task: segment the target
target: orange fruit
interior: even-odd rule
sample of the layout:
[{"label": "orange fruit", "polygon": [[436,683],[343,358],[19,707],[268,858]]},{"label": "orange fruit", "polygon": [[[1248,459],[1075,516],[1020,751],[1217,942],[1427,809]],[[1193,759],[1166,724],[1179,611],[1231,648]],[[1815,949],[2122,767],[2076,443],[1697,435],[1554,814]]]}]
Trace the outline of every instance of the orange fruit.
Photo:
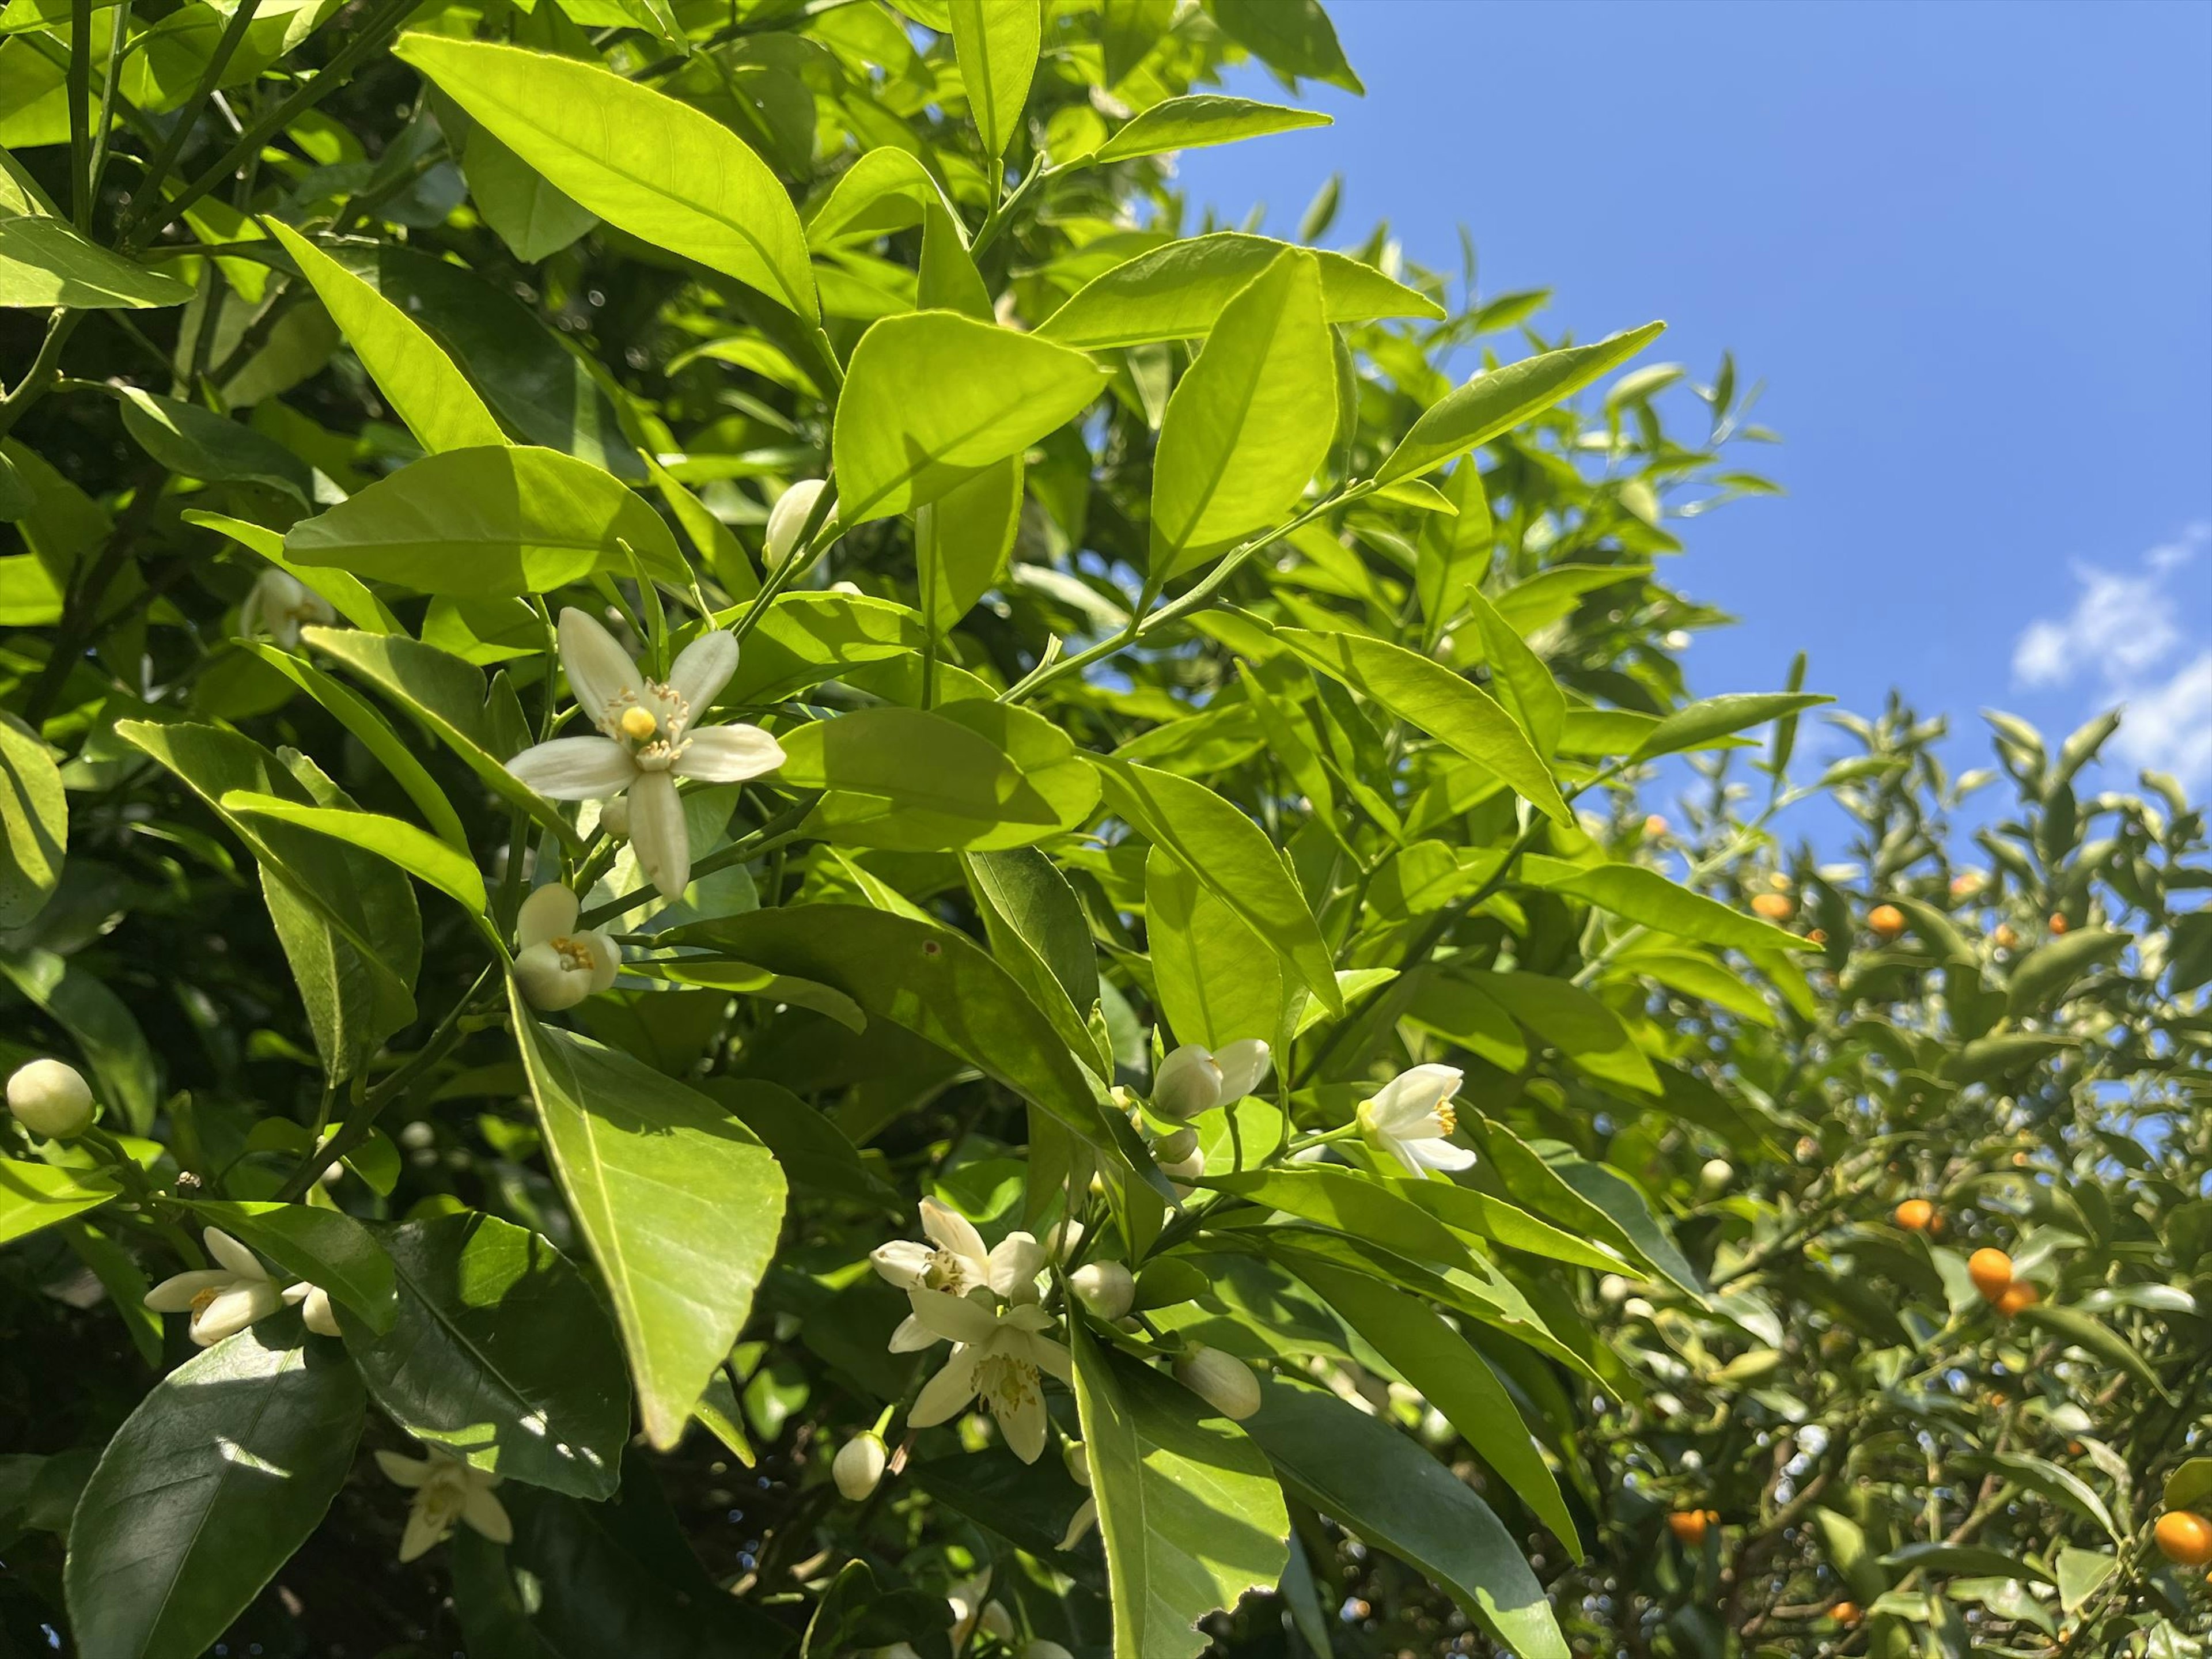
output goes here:
[{"label": "orange fruit", "polygon": [[1696,1510],[1674,1511],[1667,1516],[1667,1524],[1675,1538],[1686,1547],[1694,1547],[1702,1544],[1708,1532],[1710,1511]]},{"label": "orange fruit", "polygon": [[1778,923],[1787,920],[1794,914],[1795,905],[1791,899],[1781,893],[1763,893],[1753,896],[1751,907],[1754,913],[1765,920]]},{"label": "orange fruit", "polygon": [[1861,1611],[1855,1602],[1846,1600],[1837,1603],[1830,1609],[1830,1615],[1838,1624],[1848,1626],[1856,1625],[1862,1617]]},{"label": "orange fruit", "polygon": [[1928,1230],[1935,1218],[1934,1206],[1929,1200],[1916,1198],[1905,1200],[1898,1205],[1893,1213],[1894,1223],[1903,1230],[1917,1232]]},{"label": "orange fruit", "polygon": [[1806,936],[1809,942],[1817,945],[1825,945],[1827,941],[1827,936],[1824,929],[1816,927],[1809,930]]},{"label": "orange fruit", "polygon": [[1979,872],[1969,871],[1954,875],[1950,883],[1950,890],[1954,896],[1963,896],[1978,890],[1982,885],[1983,877]]},{"label": "orange fruit", "polygon": [[2160,1517],[2154,1527],[2154,1538],[2160,1550],[2176,1565],[2199,1567],[2212,1564],[2212,1522],[2195,1512],[2185,1510],[2170,1510]]},{"label": "orange fruit", "polygon": [[1669,830],[1668,822],[1663,816],[1654,813],[1647,816],[1644,822],[1644,833],[1648,837],[1656,838],[1666,836]]},{"label": "orange fruit", "polygon": [[2008,924],[2001,924],[1995,931],[1993,939],[1998,948],[2009,951],[2019,944],[2018,933]]},{"label": "orange fruit", "polygon": [[2067,1446],[2068,1455],[2074,1456],[2080,1456],[2085,1455],[2086,1448],[2080,1440],[2069,1440]]},{"label": "orange fruit", "polygon": [[1871,930],[1885,940],[1895,939],[1906,930],[1906,918],[1896,906],[1886,903],[1876,906],[1868,914],[1868,924]]},{"label": "orange fruit", "polygon": [[2049,930],[2055,934],[2063,934],[2069,931],[2070,924],[2063,913],[2053,912],[2048,919]]},{"label": "orange fruit", "polygon": [[1978,1291],[1988,1301],[1995,1304],[2014,1283],[2013,1263],[2008,1254],[1994,1248],[1985,1247],[1974,1251],[1967,1261],[1969,1276]]}]

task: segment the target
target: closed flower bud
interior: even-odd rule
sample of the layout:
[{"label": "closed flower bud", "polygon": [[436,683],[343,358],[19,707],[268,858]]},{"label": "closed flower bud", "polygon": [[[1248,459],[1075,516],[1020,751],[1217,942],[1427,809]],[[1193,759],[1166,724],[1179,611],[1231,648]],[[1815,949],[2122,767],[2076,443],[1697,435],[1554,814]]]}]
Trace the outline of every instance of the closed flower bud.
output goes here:
[{"label": "closed flower bud", "polygon": [[1182,1044],[1164,1059],[1155,1079],[1151,1103],[1155,1113],[1171,1119],[1188,1119],[1214,1108],[1223,1098],[1223,1072],[1207,1050],[1197,1044]]},{"label": "closed flower bud", "polygon": [[1174,1373],[1178,1382],[1202,1398],[1227,1418],[1242,1420],[1258,1412],[1261,1401],[1259,1381],[1249,1366],[1233,1355],[1201,1346],[1194,1346],[1175,1361]]},{"label": "closed flower bud", "polygon": [[26,1129],[35,1135],[57,1139],[74,1139],[92,1125],[94,1099],[85,1079],[73,1066],[58,1060],[46,1058],[30,1061],[12,1073],[7,1085],[7,1102],[11,1113]]},{"label": "closed flower bud", "polygon": [[1096,1261],[1084,1265],[1070,1276],[1070,1285],[1086,1307],[1103,1320],[1115,1320],[1129,1311],[1134,1298],[1134,1279],[1128,1267],[1117,1261]]},{"label": "closed flower bud", "polygon": [[823,479],[805,479],[793,484],[781,495],[770,513],[766,528],[763,562],[771,573],[789,558],[798,544],[800,533],[826,485]]},{"label": "closed flower bud", "polygon": [[1723,1159],[1713,1158],[1704,1164],[1699,1170],[1698,1183],[1701,1191],[1708,1196],[1716,1195],[1726,1190],[1734,1179],[1735,1172],[1732,1165]]},{"label": "closed flower bud", "polygon": [[1083,1224],[1071,1219],[1054,1224],[1045,1235],[1045,1248],[1050,1259],[1064,1262],[1074,1255],[1080,1244],[1085,1231]]},{"label": "closed flower bud", "polygon": [[1185,1128],[1159,1138],[1152,1145],[1155,1159],[1164,1165],[1178,1164],[1188,1159],[1199,1148],[1199,1137],[1194,1130]]},{"label": "closed flower bud", "polygon": [[629,832],[629,808],[627,796],[617,796],[600,803],[599,826],[610,836],[616,839],[626,839]]},{"label": "closed flower bud", "polygon": [[842,1495],[849,1501],[859,1502],[869,1498],[879,1483],[887,1464],[885,1443],[872,1431],[856,1436],[839,1449],[832,1463],[833,1480]]},{"label": "closed flower bud", "polygon": [[1607,1273],[1598,1280],[1597,1291],[1601,1301],[1608,1305],[1620,1306],[1626,1301],[1632,1288],[1628,1280],[1621,1275]]}]

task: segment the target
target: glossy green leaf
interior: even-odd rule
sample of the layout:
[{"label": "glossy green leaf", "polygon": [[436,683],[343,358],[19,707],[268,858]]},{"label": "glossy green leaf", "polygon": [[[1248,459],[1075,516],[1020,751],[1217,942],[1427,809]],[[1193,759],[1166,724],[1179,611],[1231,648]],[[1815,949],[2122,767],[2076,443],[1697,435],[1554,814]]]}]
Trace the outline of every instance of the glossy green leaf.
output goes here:
[{"label": "glossy green leaf", "polygon": [[905,1201],[895,1188],[866,1163],[831,1117],[775,1083],[756,1079],[724,1077],[702,1079],[700,1091],[730,1111],[763,1139],[791,1182],[896,1212],[903,1211]]},{"label": "glossy green leaf", "polygon": [[1340,1014],[1343,1006],[1332,959],[1303,894],[1265,834],[1238,809],[1201,784],[1128,762],[1094,756],[1090,757],[1101,774],[1107,807],[1199,879],[1299,976],[1323,1006]]},{"label": "glossy green leaf", "polygon": [[2185,1461],[2167,1475],[2162,1491],[2162,1506],[2168,1510],[2193,1510],[2205,1504],[2212,1497],[2212,1456],[2194,1456]]},{"label": "glossy green leaf", "polygon": [[773,1253],[783,1212],[786,1183],[772,1157],[754,1134],[699,1094],[622,1052],[538,1022],[516,993],[510,997],[511,1014],[549,1152],[580,1233],[600,1270],[629,1359],[647,1436],[663,1449],[679,1440],[709,1376],[727,1355],[749,1314],[752,1297]]},{"label": "glossy green leaf", "polygon": [[1311,1164],[1207,1176],[1206,1185],[1421,1261],[1462,1267],[1472,1261],[1467,1245],[1436,1217],[1368,1176],[1340,1167]]},{"label": "glossy green leaf", "polygon": [[993,955],[1050,1019],[1069,1048],[1101,1077],[1110,1075],[1114,1063],[1101,1016],[1092,1018],[1102,1001],[1095,950],[1079,899],[1049,857],[1034,848],[970,853],[962,859]]},{"label": "glossy green leaf", "polygon": [[1485,1192],[1444,1180],[1402,1180],[1391,1176],[1387,1182],[1388,1189],[1431,1214],[1455,1231],[1539,1256],[1589,1267],[1600,1273],[1621,1271],[1628,1259],[1602,1243],[1589,1240],[1547,1223],[1528,1212]]},{"label": "glossy green leaf", "polygon": [[269,220],[268,228],[300,267],[386,399],[425,449],[433,453],[505,445],[507,438],[478,394],[436,342],[398,307],[280,221]]},{"label": "glossy green leaf", "polygon": [[946,9],[969,110],[987,156],[994,161],[1003,156],[1018,130],[1039,58],[1042,18],[1039,0],[946,0]]},{"label": "glossy green leaf", "polygon": [[1331,125],[1331,118],[1322,113],[1222,95],[1200,94],[1166,99],[1144,111],[1125,125],[1095,154],[1097,161],[1109,162],[1236,142],[1283,132]]},{"label": "glossy green leaf", "polygon": [[69,811],[59,770],[43,741],[15,715],[0,711],[0,928],[16,928],[31,921],[40,911],[61,879],[69,838]]},{"label": "glossy green leaf", "polygon": [[1834,701],[1827,696],[1802,693],[1764,693],[1757,694],[1729,694],[1698,701],[1666,716],[1638,745],[1632,757],[1642,760],[1698,748],[1811,707]]},{"label": "glossy green leaf", "polygon": [[1555,752],[1563,732],[1567,707],[1565,697],[1547,665],[1500,615],[1476,586],[1468,586],[1465,599],[1477,624],[1497,696],[1522,727],[1540,757],[1547,758]]},{"label": "glossy green leaf", "polygon": [[192,297],[191,288],[163,271],[139,265],[87,240],[60,219],[38,214],[0,218],[0,307],[45,309],[61,306],[73,309],[163,307],[182,304]]},{"label": "glossy green leaf", "polygon": [[[185,522],[213,530],[231,538],[328,601],[335,611],[354,626],[379,633],[403,633],[406,631],[380,599],[358,578],[335,568],[299,566],[284,556],[283,532],[215,513],[189,508],[179,515]],[[240,641],[241,645],[254,646],[258,641]]]},{"label": "glossy green leaf", "polygon": [[462,163],[471,198],[485,222],[524,264],[536,264],[572,245],[597,224],[597,216],[550,182],[486,128],[471,128],[463,145]]},{"label": "glossy green leaf", "polygon": [[1528,1659],[1568,1659],[1568,1650],[1542,1590],[1513,1538],[1473,1491],[1398,1431],[1330,1395],[1279,1381],[1264,1385],[1262,1409],[1244,1425],[1293,1492],[1370,1543],[1400,1558],[1446,1589],[1464,1611],[1494,1638]]},{"label": "glossy green leaf", "polygon": [[501,45],[411,33],[394,46],[393,53],[428,76],[518,156],[585,209],[636,237],[748,283],[811,322],[820,316],[804,233],[785,190],[759,156],[730,130],[693,106],[597,64]]},{"label": "glossy green leaf", "polygon": [[1383,462],[1376,476],[1380,483],[1420,475],[1505,433],[1604,375],[1656,337],[1665,325],[1656,321],[1590,345],[1547,352],[1478,375],[1427,410]]},{"label": "glossy green leaf", "polygon": [[1083,355],[1039,337],[945,311],[885,318],[871,327],[854,352],[836,417],[834,441],[840,521],[848,526],[930,503],[966,482],[975,470],[1015,456],[1071,419],[1099,396],[1107,371]]},{"label": "glossy green leaf", "polygon": [[2161,1400],[2170,1401],[2172,1397],[2160,1376],[2132,1344],[2104,1322],[2076,1309],[2045,1303],[2024,1308],[2013,1317],[2118,1367],[2149,1389]]},{"label": "glossy green leaf", "polygon": [[257,483],[284,493],[304,507],[313,502],[314,491],[310,467],[290,451],[252,428],[196,404],[149,393],[132,386],[117,389],[125,428],[151,459],[174,473],[212,482],[236,481]]},{"label": "glossy green leaf", "polygon": [[397,1322],[386,1334],[372,1335],[343,1324],[349,1351],[379,1407],[410,1436],[503,1477],[596,1499],[611,1496],[617,1482],[622,1447],[629,1430],[629,1395],[619,1341],[588,1281],[545,1238],[493,1216],[465,1212],[410,1221],[380,1230],[398,1286]]},{"label": "glossy green leaf", "polygon": [[1224,33],[1257,56],[1278,74],[1289,78],[1310,77],[1340,87],[1355,95],[1363,95],[1365,88],[1344,57],[1333,25],[1320,0],[1209,0],[1208,9]]},{"label": "glossy green leaf", "polygon": [[104,1659],[185,1659],[214,1644],[319,1524],[349,1472],[364,1417],[362,1387],[337,1344],[307,1336],[296,1313],[269,1317],[191,1358],[153,1388],[110,1441],[76,1510],[64,1583],[78,1650]]},{"label": "glossy green leaf", "polygon": [[105,1176],[90,1170],[65,1169],[28,1160],[0,1158],[0,1246],[104,1205],[118,1194],[118,1188]]},{"label": "glossy green leaf", "polygon": [[2032,1016],[2063,1000],[2081,977],[2096,967],[2118,959],[2135,940],[2132,934],[2111,928],[2083,927],[2050,940],[2027,952],[2014,966],[2006,986],[2008,1014],[2015,1018]]},{"label": "glossy green leaf", "polygon": [[1817,948],[1801,937],[1682,887],[1648,866],[1614,863],[1586,866],[1530,854],[1522,859],[1516,878],[1529,885],[1570,895],[1659,933],[1723,947],[1802,951]]},{"label": "glossy green leaf", "polygon": [[1024,467],[1018,455],[977,470],[972,477],[915,511],[914,535],[921,611],[939,634],[948,632],[1004,574],[1021,520]]},{"label": "glossy green leaf", "polygon": [[933,203],[949,215],[954,211],[940,185],[919,158],[908,150],[888,145],[866,150],[839,178],[810,216],[805,231],[810,244],[823,247],[846,239],[870,240],[923,223],[926,208]]},{"label": "glossy green leaf", "polygon": [[344,1212],[306,1203],[246,1202],[209,1200],[189,1201],[192,1212],[262,1254],[286,1273],[324,1289],[348,1314],[380,1334],[389,1331],[398,1311],[392,1261],[366,1225]]},{"label": "glossy green leaf", "polygon": [[1107,1557],[1115,1659],[1188,1659],[1210,1645],[1196,1622],[1218,1609],[1234,1608],[1247,1592],[1273,1589],[1284,1570],[1290,1521],[1266,1459],[1240,1429],[1180,1385],[1099,1343],[1077,1321],[1070,1328],[1077,1401]]},{"label": "glossy green leaf", "polygon": [[481,875],[472,861],[443,841],[402,820],[356,810],[307,806],[249,791],[230,791],[220,801],[225,811],[245,816],[276,819],[346,842],[380,857],[448,895],[473,915],[483,915],[487,901]]},{"label": "glossy green leaf", "polygon": [[618,481],[589,464],[547,448],[502,446],[447,451],[415,462],[326,512],[295,524],[285,537],[286,556],[304,566],[335,566],[367,578],[392,582],[426,593],[479,598],[538,594],[601,572],[631,573],[631,551],[655,574],[677,583],[689,578],[665,520]]},{"label": "glossy green leaf", "polygon": [[1385,641],[1361,635],[1278,629],[1273,636],[1315,666],[1490,771],[1556,823],[1571,828],[1575,822],[1547,766],[1517,720],[1487,693],[1439,663]]},{"label": "glossy green leaf", "polygon": [[1319,262],[1312,254],[1293,249],[1282,254],[1231,300],[1215,323],[1205,349],[1178,382],[1166,406],[1153,465],[1151,560],[1153,580],[1161,583],[1207,562],[1234,543],[1276,523],[1299,496],[1327,453],[1334,431],[1334,377],[1331,337],[1323,319]]},{"label": "glossy green leaf", "polygon": [[1285,989],[1282,965],[1230,906],[1170,854],[1154,845],[1146,860],[1146,931],[1158,1006],[1176,1042],[1197,1042],[1215,1049],[1240,1039],[1258,1038],[1274,1043],[1282,1021]]},{"label": "glossy green leaf", "polygon": [[[1222,232],[1178,241],[1120,264],[1092,279],[1039,326],[1040,335],[1066,345],[1093,350],[1160,341],[1206,337],[1232,299],[1292,245],[1241,232]],[[1314,250],[1322,283],[1323,318],[1331,324],[1348,324],[1395,317],[1442,319],[1443,309],[1425,296],[1393,281],[1371,267],[1341,255]]]}]

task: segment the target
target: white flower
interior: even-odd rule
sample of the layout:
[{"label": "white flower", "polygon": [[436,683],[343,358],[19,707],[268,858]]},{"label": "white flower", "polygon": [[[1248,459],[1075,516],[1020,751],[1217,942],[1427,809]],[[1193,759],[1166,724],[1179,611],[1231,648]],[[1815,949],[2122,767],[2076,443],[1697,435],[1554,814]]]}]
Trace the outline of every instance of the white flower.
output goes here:
[{"label": "white flower", "polygon": [[823,479],[804,479],[792,484],[780,495],[770,512],[767,523],[763,562],[771,573],[789,558],[798,544],[799,535],[827,483]]},{"label": "white flower", "polygon": [[1070,1287],[1092,1313],[1104,1321],[1115,1321],[1128,1312],[1134,1297],[1134,1279],[1128,1267],[1120,1262],[1102,1261],[1085,1264],[1069,1276]]},{"label": "white flower", "polygon": [[628,653],[597,621],[572,606],[562,611],[559,623],[560,652],[573,696],[602,735],[558,738],[527,749],[507,763],[507,771],[539,794],[552,800],[604,799],[628,793],[629,837],[641,870],[666,897],[679,898],[690,878],[690,836],[674,781],[678,776],[708,782],[740,782],[775,770],[785,759],[775,738],[750,724],[690,730],[695,713],[704,714],[735,671],[738,653],[734,637],[722,629],[706,632],[679,653],[665,683],[649,683]]},{"label": "white flower", "polygon": [[1151,1103],[1157,1114],[1174,1119],[1186,1119],[1245,1097],[1267,1075],[1272,1061],[1268,1044],[1257,1038],[1231,1042],[1217,1053],[1194,1043],[1182,1044],[1165,1057],[1155,1078]]},{"label": "white flower", "polygon": [[32,1134],[55,1139],[71,1139],[90,1127],[94,1117],[94,1097],[88,1084],[77,1069],[58,1059],[42,1058],[27,1062],[11,1074],[5,1089],[9,1112]]},{"label": "white flower", "polygon": [[251,1250],[227,1233],[210,1225],[202,1235],[209,1253],[221,1264],[218,1267],[185,1272],[164,1280],[144,1296],[144,1306],[156,1312],[191,1311],[190,1336],[200,1346],[210,1346],[284,1306],[285,1293]]},{"label": "white flower", "polygon": [[1251,1417],[1262,1402],[1259,1382],[1249,1367],[1232,1354],[1194,1344],[1176,1360],[1173,1369],[1176,1380],[1228,1417],[1239,1420]]},{"label": "white flower", "polygon": [[[1012,1232],[995,1248],[987,1250],[978,1232],[968,1219],[933,1197],[921,1203],[923,1230],[929,1242],[891,1241],[871,1253],[871,1262],[882,1278],[902,1290],[941,1291],[959,1297],[983,1290],[1010,1303],[1026,1304],[1037,1300],[1036,1277],[1046,1263],[1045,1248],[1026,1231]],[[911,1315],[895,1331],[890,1344],[890,1352],[916,1352],[945,1339]]]},{"label": "white flower", "polygon": [[240,607],[239,623],[241,635],[249,638],[265,626],[270,635],[288,650],[298,646],[305,625],[330,625],[337,621],[337,613],[328,601],[288,572],[271,566],[258,576]]},{"label": "white flower", "polygon": [[887,1451],[882,1438],[872,1431],[855,1437],[841,1448],[832,1462],[832,1478],[840,1492],[848,1501],[860,1502],[873,1493],[887,1466]]},{"label": "white flower", "polygon": [[1064,1262],[1070,1259],[1079,1247],[1085,1231],[1083,1223],[1073,1220],[1065,1220],[1054,1224],[1048,1229],[1043,1242],[1049,1259]]},{"label": "white flower", "polygon": [[1066,1348],[1041,1333],[1051,1327],[1051,1317],[1032,1303],[994,1313],[975,1301],[927,1290],[909,1292],[915,1319],[955,1345],[946,1365],[924,1386],[908,1419],[913,1427],[926,1428],[948,1420],[979,1396],[995,1419],[1010,1448],[1025,1462],[1034,1462],[1045,1444],[1048,1420],[1041,1388],[1041,1372],[1072,1382],[1072,1365]]},{"label": "white flower", "polygon": [[[1063,1552],[1072,1549],[1097,1522],[1097,1510],[1096,1496],[1086,1496],[1072,1519],[1058,1547]],[[1062,1448],[1063,1463],[1070,1477],[1089,1493],[1092,1482],[1086,1446],[1082,1442],[1065,1441]]]},{"label": "white flower", "polygon": [[331,1337],[341,1336],[341,1332],[328,1293],[322,1288],[303,1281],[288,1287],[283,1293],[285,1303],[300,1304],[304,1322],[307,1329],[318,1334]]},{"label": "white flower", "polygon": [[977,1628],[1003,1642],[1011,1642],[1015,1633],[1012,1618],[1001,1604],[988,1599],[992,1571],[987,1567],[983,1571],[954,1583],[947,1595],[954,1622],[950,1636],[955,1651],[963,1651]]},{"label": "white flower", "polygon": [[525,997],[538,1010],[551,1012],[571,1007],[588,995],[610,989],[617,976],[620,951],[603,931],[575,929],[581,902],[572,890],[558,884],[548,884],[532,892],[520,908],[517,926],[518,952],[513,971]]},{"label": "white flower", "polygon": [[374,1453],[376,1462],[388,1479],[413,1491],[409,1517],[398,1555],[402,1563],[411,1562],[451,1535],[457,1521],[465,1521],[471,1528],[495,1542],[507,1545],[514,1537],[511,1520],[493,1492],[501,1478],[490,1471],[476,1468],[445,1449],[433,1446],[427,1458],[416,1459],[382,1449]]},{"label": "white flower", "polygon": [[1475,1153],[1447,1139],[1456,1127],[1456,1116],[1450,1102],[1464,1079],[1460,1069],[1436,1064],[1423,1064],[1400,1074],[1357,1109],[1360,1131],[1381,1149],[1397,1159],[1415,1178],[1425,1178],[1428,1170],[1455,1170],[1469,1167],[1475,1160]]}]

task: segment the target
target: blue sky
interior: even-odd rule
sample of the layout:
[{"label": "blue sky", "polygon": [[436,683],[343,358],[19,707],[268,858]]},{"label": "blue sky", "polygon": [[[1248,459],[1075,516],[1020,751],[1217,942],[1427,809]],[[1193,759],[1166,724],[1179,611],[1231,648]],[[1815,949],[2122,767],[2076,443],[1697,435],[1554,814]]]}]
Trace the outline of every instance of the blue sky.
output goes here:
[{"label": "blue sky", "polygon": [[[1233,221],[1264,202],[1269,231],[1287,235],[1332,171],[1346,179],[1332,242],[1349,243],[1386,218],[1413,259],[1456,270],[1459,223],[1476,239],[1485,293],[1548,285],[1556,295],[1539,325],[1586,338],[1660,316],[1671,328],[1648,361],[1682,361],[1704,380],[1726,346],[1767,387],[1759,414],[1787,442],[1746,452],[1790,494],[1735,505],[1683,527],[1689,553],[1667,570],[1680,587],[1738,614],[1740,627],[1700,636],[1688,659],[1699,692],[1771,688],[1800,645],[1812,651],[1811,685],[1872,712],[1892,684],[1971,734],[1957,763],[1984,764],[1979,707],[2008,708],[2060,734],[2111,700],[2130,702],[2120,779],[2150,763],[2212,786],[2212,6],[2185,0],[2075,3],[1692,3],[1665,0],[1328,0],[1367,98],[1306,88],[1338,125],[1182,158],[1188,196]],[[1279,97],[1256,72],[1237,89]]]}]

